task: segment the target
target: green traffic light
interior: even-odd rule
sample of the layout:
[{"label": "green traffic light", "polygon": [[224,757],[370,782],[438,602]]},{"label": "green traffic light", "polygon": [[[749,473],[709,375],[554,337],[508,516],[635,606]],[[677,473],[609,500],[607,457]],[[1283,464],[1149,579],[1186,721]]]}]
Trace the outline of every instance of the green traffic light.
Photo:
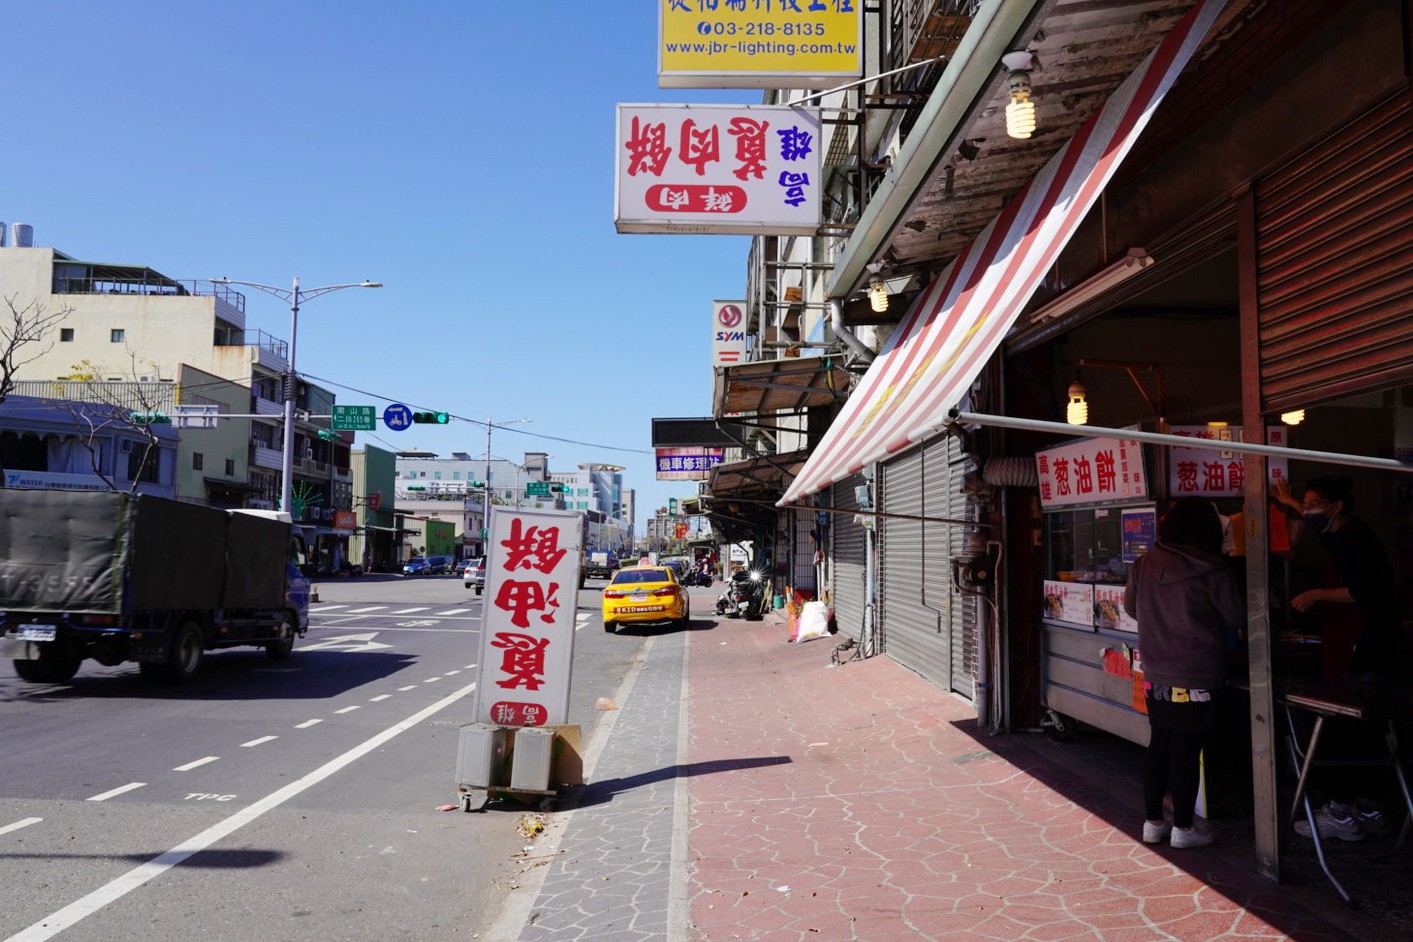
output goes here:
[{"label": "green traffic light", "polygon": [[412,422],[418,424],[448,424],[449,420],[449,414],[445,412],[412,412]]}]

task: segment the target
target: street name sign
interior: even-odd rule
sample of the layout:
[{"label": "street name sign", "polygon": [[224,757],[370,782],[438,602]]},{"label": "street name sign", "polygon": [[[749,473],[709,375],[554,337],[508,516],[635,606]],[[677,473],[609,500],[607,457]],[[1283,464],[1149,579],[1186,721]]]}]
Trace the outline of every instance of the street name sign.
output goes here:
[{"label": "street name sign", "polygon": [[334,405],[332,413],[332,428],[337,431],[372,431],[376,429],[376,411],[374,406]]}]

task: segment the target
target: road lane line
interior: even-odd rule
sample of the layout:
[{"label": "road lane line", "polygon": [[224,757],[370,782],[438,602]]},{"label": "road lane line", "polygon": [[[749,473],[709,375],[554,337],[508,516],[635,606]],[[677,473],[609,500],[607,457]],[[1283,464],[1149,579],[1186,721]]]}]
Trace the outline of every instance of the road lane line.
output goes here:
[{"label": "road lane line", "polygon": [[429,606],[422,606],[420,607],[416,607],[399,610],[390,613],[390,614],[397,615],[409,614],[428,610]]},{"label": "road lane line", "polygon": [[136,789],[145,786],[146,783],[138,782],[134,782],[88,798],[87,801],[99,802]]},{"label": "road lane line", "polygon": [[377,605],[354,609],[349,609],[343,614],[353,614],[379,611],[387,608],[389,606],[381,605]]},{"label": "road lane line", "polygon": [[242,744],[241,745],[242,748],[251,748],[279,738],[277,735],[267,735]]},{"label": "road lane line", "polygon": [[361,707],[358,705],[355,705],[347,707],[338,710],[334,710],[335,714],[343,714],[351,712],[356,710]]},{"label": "road lane line", "polygon": [[436,682],[442,678],[439,676],[436,677],[429,678],[422,682],[425,683],[429,683]]},{"label": "road lane line", "polygon": [[398,688],[398,692],[404,692],[416,689],[416,685],[409,685]]},{"label": "road lane line", "polygon": [[4,942],[45,942],[85,918],[257,819],[264,814],[323,781],[353,762],[471,693],[477,686],[472,683],[378,734],[294,782],[259,800],[228,818],[44,918],[9,938]]},{"label": "road lane line", "polygon": [[0,826],[0,834],[3,834],[18,830],[40,822],[44,819],[37,817],[26,818],[5,826]]},{"label": "road lane line", "polygon": [[179,772],[189,771],[214,761],[218,761],[220,757],[216,756],[208,756],[174,768],[172,771]]},{"label": "road lane line", "polygon": [[370,699],[370,702],[379,702],[390,698],[392,696],[389,694],[382,694],[374,697]]},{"label": "road lane line", "polygon": [[323,604],[321,603],[318,612],[325,612],[337,609],[347,608],[347,603],[329,604]]},{"label": "road lane line", "polygon": [[473,610],[466,608],[458,608],[435,613],[434,614],[438,616],[449,616],[461,614]]},{"label": "road lane line", "polygon": [[452,670],[445,672],[445,676],[452,676],[460,673],[460,669],[456,670]]},{"label": "road lane line", "polygon": [[308,720],[300,724],[296,724],[295,729],[302,729],[309,728],[322,722],[322,719],[317,718]]}]

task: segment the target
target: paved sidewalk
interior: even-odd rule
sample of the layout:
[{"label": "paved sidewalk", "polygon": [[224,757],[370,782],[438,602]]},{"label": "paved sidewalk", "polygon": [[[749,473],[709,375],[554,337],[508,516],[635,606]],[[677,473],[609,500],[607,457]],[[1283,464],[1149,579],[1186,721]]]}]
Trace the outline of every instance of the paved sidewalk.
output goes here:
[{"label": "paved sidewalk", "polygon": [[1056,749],[1034,733],[994,737],[976,729],[969,705],[938,690],[883,656],[831,668],[832,639],[789,645],[783,623],[698,618],[694,631],[656,635],[624,689],[610,730],[590,749],[591,776],[574,809],[559,813],[539,852],[557,851],[529,905],[517,934],[481,936],[537,942],[592,940],[861,940],[1217,940],[1221,939],[1376,940],[1406,937],[1375,918],[1329,905],[1334,895],[1325,885],[1277,886],[1255,874],[1249,847],[1237,840],[1186,852],[1140,843],[1137,793],[1046,755]]}]

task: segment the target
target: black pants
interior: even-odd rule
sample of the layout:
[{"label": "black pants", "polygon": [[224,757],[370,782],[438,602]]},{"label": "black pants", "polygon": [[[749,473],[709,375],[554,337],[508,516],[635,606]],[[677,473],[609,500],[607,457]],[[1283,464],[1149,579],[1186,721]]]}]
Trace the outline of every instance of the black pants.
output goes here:
[{"label": "black pants", "polygon": [[1216,707],[1214,702],[1178,703],[1154,698],[1150,689],[1146,702],[1150,725],[1150,742],[1144,759],[1143,778],[1145,815],[1148,820],[1162,820],[1164,796],[1170,793],[1172,797],[1174,827],[1186,828],[1192,827],[1201,774],[1200,758],[1215,723]]}]

